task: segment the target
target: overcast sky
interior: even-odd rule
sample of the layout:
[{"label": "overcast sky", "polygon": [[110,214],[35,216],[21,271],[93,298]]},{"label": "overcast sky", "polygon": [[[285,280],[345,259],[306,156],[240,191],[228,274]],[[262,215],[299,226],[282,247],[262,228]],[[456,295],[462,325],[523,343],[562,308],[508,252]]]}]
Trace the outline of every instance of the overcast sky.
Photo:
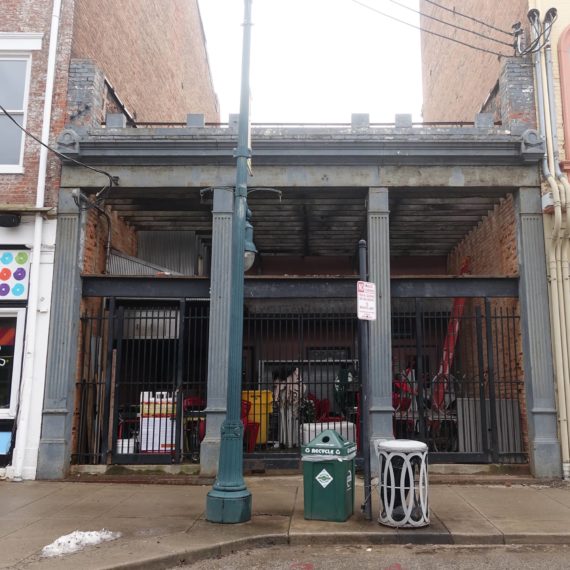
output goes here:
[{"label": "overcast sky", "polygon": [[[415,121],[421,120],[421,77],[419,31],[390,20],[348,0],[253,0],[251,83],[252,99],[251,116],[252,122],[350,122],[351,113],[369,113],[372,122],[393,122],[395,113],[412,113]],[[243,4],[243,0],[199,0],[215,88],[220,102],[222,122],[226,122],[230,113],[239,113]],[[419,15],[397,6],[389,0],[362,0],[368,5],[419,26]],[[398,0],[408,6],[418,9],[418,0]]]}]

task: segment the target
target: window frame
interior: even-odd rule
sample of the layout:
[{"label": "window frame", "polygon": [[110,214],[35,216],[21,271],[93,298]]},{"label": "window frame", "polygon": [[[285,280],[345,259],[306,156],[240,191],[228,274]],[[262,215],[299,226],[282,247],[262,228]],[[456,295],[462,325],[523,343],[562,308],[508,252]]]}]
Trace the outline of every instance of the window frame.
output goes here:
[{"label": "window frame", "polygon": [[[22,60],[26,61],[26,69],[23,101],[22,110],[17,110],[7,109],[8,112],[14,111],[18,116],[22,115],[22,127],[26,128],[28,115],[29,97],[29,93],[31,81],[32,61],[32,51],[42,50],[42,45],[43,33],[0,32],[0,60]],[[24,174],[24,158],[26,142],[26,134],[22,131],[20,146],[19,162],[16,164],[8,164],[0,163],[0,174]],[[4,114],[0,110],[0,115]]]},{"label": "window frame", "polygon": [[16,318],[16,334],[14,344],[14,361],[12,373],[12,381],[10,393],[10,402],[8,408],[0,408],[0,420],[5,419],[15,419],[17,413],[17,409],[19,398],[19,393],[21,381],[22,363],[24,348],[24,338],[26,314],[26,308],[22,307],[0,307],[0,318]]}]

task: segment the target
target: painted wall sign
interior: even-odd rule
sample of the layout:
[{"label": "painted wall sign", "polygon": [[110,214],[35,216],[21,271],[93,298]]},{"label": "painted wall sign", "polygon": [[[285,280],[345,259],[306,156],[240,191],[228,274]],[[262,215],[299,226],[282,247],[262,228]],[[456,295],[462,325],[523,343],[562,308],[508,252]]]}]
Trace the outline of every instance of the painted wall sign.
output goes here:
[{"label": "painted wall sign", "polygon": [[13,300],[27,300],[28,296],[29,282],[30,252],[27,250],[0,250],[0,301]]}]

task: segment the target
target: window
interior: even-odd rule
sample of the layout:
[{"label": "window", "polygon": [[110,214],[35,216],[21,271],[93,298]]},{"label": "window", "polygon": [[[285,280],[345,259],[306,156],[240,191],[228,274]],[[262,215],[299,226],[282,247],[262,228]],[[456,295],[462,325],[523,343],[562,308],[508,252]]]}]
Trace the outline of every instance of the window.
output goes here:
[{"label": "window", "polygon": [[[0,32],[0,103],[20,125],[25,127],[28,101],[28,93],[31,65],[31,51],[41,49],[41,34],[14,33]],[[0,110],[0,173],[23,173],[24,133]]]},{"label": "window", "polygon": [[24,329],[25,309],[21,308],[0,308],[0,419],[15,418],[19,391]]}]

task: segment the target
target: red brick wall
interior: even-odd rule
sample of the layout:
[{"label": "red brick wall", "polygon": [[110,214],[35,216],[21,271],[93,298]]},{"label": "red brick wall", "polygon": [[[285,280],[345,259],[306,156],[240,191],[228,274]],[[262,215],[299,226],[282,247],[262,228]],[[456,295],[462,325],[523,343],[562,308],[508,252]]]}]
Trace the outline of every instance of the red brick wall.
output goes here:
[{"label": "red brick wall", "polygon": [[470,258],[471,273],[475,275],[504,276],[514,276],[518,275],[515,213],[513,196],[509,195],[503,199],[495,207],[456,247],[448,257],[448,274],[458,274],[463,261],[466,257]]},{"label": "red brick wall", "polygon": [[[496,83],[500,74],[501,62],[497,56],[480,52],[424,32],[421,39],[422,53],[423,115],[424,121],[472,121]],[[487,22],[503,30],[511,31],[511,26],[516,22],[521,22],[526,29],[527,22],[528,0],[438,0],[439,4]],[[513,55],[513,50],[508,47],[422,17],[421,27],[481,47],[509,55]],[[444,11],[430,3],[420,0],[420,10],[425,13],[471,30],[478,31],[504,41],[511,42],[510,38],[504,34],[493,32],[479,24]]]},{"label": "red brick wall", "polygon": [[[47,66],[52,5],[52,1],[33,2],[22,0],[2,0],[1,5],[0,31],[17,32],[43,33],[42,51],[32,51],[32,62],[26,128],[39,138],[42,129],[44,96],[46,85]],[[74,0],[63,0],[60,21],[57,63],[52,111],[52,125],[49,140],[52,144],[65,123],[65,105],[67,89],[67,71],[70,55]],[[26,136],[24,158],[24,174],[0,174],[0,203],[24,205],[34,205],[37,187],[40,145]],[[60,162],[52,155],[48,155],[48,178],[46,184],[46,205],[55,205],[60,173]]]},{"label": "red brick wall", "polygon": [[[105,272],[105,264],[106,248],[108,233],[107,219],[102,215],[91,209],[88,214],[84,248],[84,259],[83,272],[87,274],[101,274]],[[111,247],[128,255],[136,256],[137,250],[137,244],[136,233],[133,228],[126,223],[116,212],[112,212],[110,208],[106,208],[107,213],[110,215],[112,231],[111,238]]]},{"label": "red brick wall", "polygon": [[97,0],[76,0],[75,26],[72,52],[74,58],[93,59],[111,82],[131,113],[135,113],[138,121],[185,121],[187,113],[203,113],[210,122],[219,122],[219,110],[209,70],[197,0]]}]

